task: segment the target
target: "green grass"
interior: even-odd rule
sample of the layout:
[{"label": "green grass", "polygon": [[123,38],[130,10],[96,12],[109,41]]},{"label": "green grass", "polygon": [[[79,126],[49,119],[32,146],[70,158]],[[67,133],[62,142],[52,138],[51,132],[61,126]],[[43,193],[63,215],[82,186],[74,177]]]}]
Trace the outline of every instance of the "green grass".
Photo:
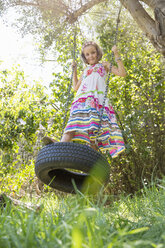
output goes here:
[{"label": "green grass", "polygon": [[[117,198],[103,195],[102,192],[95,198],[89,197],[82,195],[56,195],[52,192],[45,194],[38,201],[35,197],[30,201],[34,204],[40,204],[41,208],[37,211],[28,210],[24,207],[14,206],[8,203],[5,209],[1,210],[0,215],[0,248],[41,248],[70,248],[130,248],[147,248],[152,247],[161,248],[165,247],[165,181],[159,185],[153,186],[149,189],[145,188],[140,196],[130,196]],[[27,202],[28,198],[23,200]]]}]

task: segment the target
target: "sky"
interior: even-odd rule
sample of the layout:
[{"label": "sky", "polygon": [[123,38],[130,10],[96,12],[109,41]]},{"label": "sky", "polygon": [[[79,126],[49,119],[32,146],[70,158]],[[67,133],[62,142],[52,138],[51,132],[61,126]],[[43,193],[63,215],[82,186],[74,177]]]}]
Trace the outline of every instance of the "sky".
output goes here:
[{"label": "sky", "polygon": [[[4,22],[2,17],[0,17],[0,62],[1,60],[0,66],[0,70],[5,69],[10,69],[15,65],[20,65],[20,68],[24,71],[26,76],[32,80],[41,80],[44,85],[47,87],[52,80],[52,73],[53,73],[56,66],[55,62],[46,62],[42,65],[41,62],[39,51],[38,53],[37,48],[36,42],[33,37],[29,34],[24,37],[22,37],[20,33],[13,27],[9,24],[8,27]],[[52,54],[49,58],[49,59],[53,59],[53,55]]]}]

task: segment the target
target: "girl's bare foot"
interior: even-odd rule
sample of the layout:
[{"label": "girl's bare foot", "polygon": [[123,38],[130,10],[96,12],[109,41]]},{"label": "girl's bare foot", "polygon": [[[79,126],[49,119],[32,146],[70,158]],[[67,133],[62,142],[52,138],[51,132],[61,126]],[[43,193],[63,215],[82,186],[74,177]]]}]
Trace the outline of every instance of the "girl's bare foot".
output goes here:
[{"label": "girl's bare foot", "polygon": [[51,144],[57,142],[57,141],[50,137],[46,136],[42,139],[42,142],[46,145]]}]

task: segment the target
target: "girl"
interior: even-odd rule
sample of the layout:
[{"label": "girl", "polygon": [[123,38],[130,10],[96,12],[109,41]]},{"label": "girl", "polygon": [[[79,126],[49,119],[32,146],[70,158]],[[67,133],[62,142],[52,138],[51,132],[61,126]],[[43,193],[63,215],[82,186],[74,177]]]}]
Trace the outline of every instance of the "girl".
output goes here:
[{"label": "girl", "polygon": [[[108,150],[111,156],[115,157],[123,151],[125,150],[124,142],[122,136],[121,132],[117,124],[115,114],[113,109],[106,98],[103,114],[100,130],[99,127],[100,121],[100,117],[106,85],[105,84],[107,72],[108,72],[110,67],[110,63],[108,62],[98,63],[101,59],[103,54],[101,48],[94,42],[90,41],[86,42],[82,48],[81,56],[84,62],[88,65],[78,80],[77,75],[77,65],[73,60],[72,66],[74,67],[73,80],[73,88],[77,93],[71,107],[70,116],[62,138],[60,142],[68,142],[72,140],[83,141],[87,142],[94,149],[98,150],[98,148],[103,151]],[[117,47],[113,46],[112,50],[114,53],[117,67],[113,66],[111,71],[114,75],[125,77],[126,73],[124,66],[119,55]],[[55,142],[52,138],[44,137],[44,144]]]}]

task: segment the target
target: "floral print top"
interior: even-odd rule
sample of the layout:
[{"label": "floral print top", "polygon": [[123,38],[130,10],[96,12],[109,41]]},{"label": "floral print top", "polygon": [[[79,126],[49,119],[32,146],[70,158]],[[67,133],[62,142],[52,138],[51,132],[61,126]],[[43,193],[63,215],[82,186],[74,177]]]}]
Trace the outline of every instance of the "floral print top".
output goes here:
[{"label": "floral print top", "polygon": [[83,75],[83,79],[84,79],[90,75],[94,72],[96,72],[102,77],[104,77],[106,73],[104,66],[101,64],[94,64],[96,65],[88,66],[85,70]]}]

